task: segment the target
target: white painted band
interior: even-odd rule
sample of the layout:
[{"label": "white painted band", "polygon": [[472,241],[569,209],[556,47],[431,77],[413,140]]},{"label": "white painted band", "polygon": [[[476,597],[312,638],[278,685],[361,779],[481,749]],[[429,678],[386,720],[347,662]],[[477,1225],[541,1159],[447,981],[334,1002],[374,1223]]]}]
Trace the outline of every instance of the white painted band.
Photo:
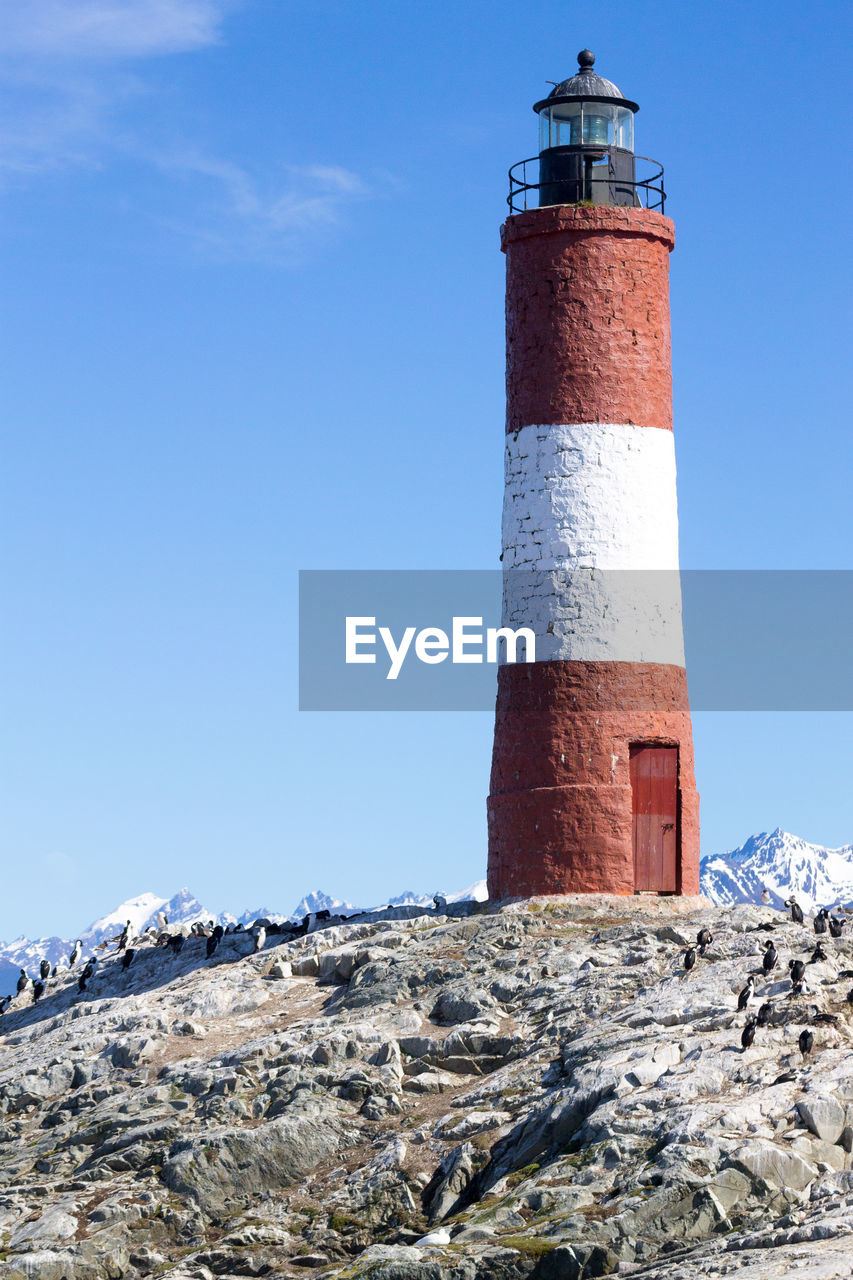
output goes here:
[{"label": "white painted band", "polygon": [[529,425],[507,439],[503,537],[504,599],[503,626],[534,628],[537,660],[556,659],[684,663],[680,584],[678,576],[678,535],[674,441],[670,431],[625,424]]}]

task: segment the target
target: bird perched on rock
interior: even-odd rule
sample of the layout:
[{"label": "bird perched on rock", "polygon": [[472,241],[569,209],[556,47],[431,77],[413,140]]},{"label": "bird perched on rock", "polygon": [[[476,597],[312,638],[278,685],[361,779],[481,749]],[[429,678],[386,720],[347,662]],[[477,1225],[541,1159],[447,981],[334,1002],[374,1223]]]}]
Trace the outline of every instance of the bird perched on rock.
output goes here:
[{"label": "bird perched on rock", "polygon": [[208,959],[212,957],[218,947],[219,939],[212,935],[207,937],[206,948],[206,955]]},{"label": "bird perched on rock", "polygon": [[30,980],[25,970],[21,967],[19,977],[17,981],[17,993],[20,994],[28,987]]},{"label": "bird perched on rock", "polygon": [[69,958],[69,967],[73,968],[78,961],[82,952],[82,944],[81,939],[78,938],[75,943]]},{"label": "bird perched on rock", "polygon": [[32,1004],[37,1004],[43,994],[44,994],[45,986],[44,982],[40,980],[36,980],[33,984]]},{"label": "bird perched on rock", "polygon": [[97,962],[96,958],[92,957],[85,966],[78,980],[78,991],[82,992],[86,990],[87,983],[94,974]]},{"label": "bird perched on rock", "polygon": [[838,917],[828,916],[829,931],[831,936],[836,939],[841,938],[845,921]]},{"label": "bird perched on rock", "polygon": [[810,1031],[804,1028],[799,1035],[798,1042],[801,1054],[805,1057],[812,1052],[814,1045],[814,1034]]},{"label": "bird perched on rock", "polygon": [[266,940],[266,930],[262,925],[254,935],[253,952],[256,953],[262,950]]},{"label": "bird perched on rock", "polygon": [[124,953],[121,960],[121,966],[124,970],[128,969],[133,960],[136,953],[133,948],[127,948]]},{"label": "bird perched on rock", "polygon": [[124,950],[127,944],[129,938],[131,926],[131,921],[128,919],[120,936],[118,942],[118,951],[120,952]]},{"label": "bird perched on rock", "polygon": [[757,1021],[757,1017],[749,1016],[742,1032],[741,1040],[742,1050],[744,1051],[751,1046],[754,1040]]},{"label": "bird perched on rock", "polygon": [[184,946],[185,940],[183,933],[178,933],[170,937],[168,945],[176,956],[179,955]]},{"label": "bird perched on rock", "polygon": [[162,911],[158,911],[155,916],[155,920],[159,930],[165,929],[168,923],[167,917],[165,915]]},{"label": "bird perched on rock", "polygon": [[771,895],[766,887],[762,889],[761,896],[761,902],[766,905],[771,903]]},{"label": "bird perched on rock", "polygon": [[700,954],[704,955],[705,950],[713,941],[713,936],[711,932],[707,927],[702,927],[697,934],[697,942]]},{"label": "bird perched on rock", "polygon": [[220,924],[218,924],[213,928],[211,936],[216,938],[218,943],[221,940],[225,933],[225,928]]},{"label": "bird perched on rock", "polygon": [[789,964],[790,977],[793,994],[801,994],[805,975],[805,963],[800,960],[790,959]]},{"label": "bird perched on rock", "polygon": [[828,913],[826,908],[821,908],[815,916],[813,922],[814,932],[819,935],[826,933],[827,927],[827,921]]},{"label": "bird perched on rock", "polygon": [[754,979],[751,974],[747,980],[746,984],[739,994],[737,1007],[739,1011],[743,1011],[748,1005],[753,998],[754,994]]},{"label": "bird perched on rock", "polygon": [[684,968],[688,973],[696,965],[696,950],[694,947],[690,947],[685,951],[683,960]]},{"label": "bird perched on rock", "polygon": [[49,978],[51,971],[50,963],[46,959],[42,959],[40,966],[40,976],[43,981],[45,981]]},{"label": "bird perched on rock", "polygon": [[793,893],[790,898],[784,902],[785,907],[790,908],[792,921],[800,924],[804,924],[804,917],[802,909],[797,902]]},{"label": "bird perched on rock", "polygon": [[433,897],[434,909],[438,912],[443,912],[447,906],[447,900],[446,895],[442,892],[436,892]]},{"label": "bird perched on rock", "polygon": [[839,1026],[839,1018],[835,1015],[820,1011],[817,1005],[813,1005],[811,1010],[812,1020],[815,1023],[829,1025],[835,1027]]},{"label": "bird perched on rock", "polygon": [[853,978],[853,969],[844,969],[839,971],[838,978]]},{"label": "bird perched on rock", "polygon": [[772,1012],[772,1003],[766,1002],[759,1007],[756,1020],[758,1026],[764,1027],[768,1025]]},{"label": "bird perched on rock", "polygon": [[778,953],[772,940],[768,939],[765,943],[765,949],[762,961],[762,968],[765,976],[770,974],[773,969],[777,966],[778,960]]},{"label": "bird perched on rock", "polygon": [[812,964],[824,962],[828,959],[827,954],[823,946],[822,942],[818,942],[808,963]]}]

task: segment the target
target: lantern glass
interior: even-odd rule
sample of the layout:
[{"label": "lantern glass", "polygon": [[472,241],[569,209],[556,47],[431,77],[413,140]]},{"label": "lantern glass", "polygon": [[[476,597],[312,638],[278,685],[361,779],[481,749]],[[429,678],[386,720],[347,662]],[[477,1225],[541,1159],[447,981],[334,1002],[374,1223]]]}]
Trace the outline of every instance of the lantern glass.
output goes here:
[{"label": "lantern glass", "polygon": [[539,113],[540,125],[540,152],[552,147],[571,145],[607,148],[613,145],[633,152],[633,113],[627,108],[603,102],[578,102],[558,103],[543,107]]}]

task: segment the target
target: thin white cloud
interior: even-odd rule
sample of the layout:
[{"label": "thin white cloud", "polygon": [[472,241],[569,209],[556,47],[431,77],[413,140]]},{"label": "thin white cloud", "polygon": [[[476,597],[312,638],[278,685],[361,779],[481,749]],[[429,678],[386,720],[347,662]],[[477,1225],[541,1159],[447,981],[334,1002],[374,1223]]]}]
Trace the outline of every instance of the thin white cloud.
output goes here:
[{"label": "thin white cloud", "polygon": [[[0,0],[0,178],[7,186],[31,180],[37,174],[70,167],[108,170],[117,157],[168,177],[172,189],[150,214],[151,218],[217,258],[258,258],[285,263],[301,256],[299,249],[341,222],[348,207],[372,194],[358,175],[339,165],[279,166],[264,173],[218,155],[216,141],[200,140],[198,146],[174,145],[152,136],[152,124],[140,104],[157,91],[157,78],[146,76],[145,59],[197,51],[222,41],[224,20],[249,0]],[[188,193],[192,212],[185,212]]]},{"label": "thin white cloud", "polygon": [[0,57],[10,54],[56,59],[97,59],[134,58],[192,50],[215,42],[219,39],[222,19],[232,5],[226,0],[4,0],[0,13]]},{"label": "thin white cloud", "polygon": [[359,176],[346,168],[326,165],[284,166],[274,175],[256,176],[236,163],[197,152],[151,156],[152,162],[162,171],[175,174],[192,185],[196,203],[192,222],[170,221],[170,225],[188,239],[220,256],[292,260],[299,247],[318,233],[339,225],[352,204],[375,194]]}]

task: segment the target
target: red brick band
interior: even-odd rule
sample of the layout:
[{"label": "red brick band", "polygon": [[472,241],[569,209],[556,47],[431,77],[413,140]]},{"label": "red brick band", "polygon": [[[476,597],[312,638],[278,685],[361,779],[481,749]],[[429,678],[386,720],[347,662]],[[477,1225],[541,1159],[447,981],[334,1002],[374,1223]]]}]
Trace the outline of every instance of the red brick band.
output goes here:
[{"label": "red brick band", "polygon": [[692,737],[685,669],[665,664],[567,661],[508,665],[499,670],[495,739],[488,813],[489,833],[488,887],[495,898],[581,892],[634,893],[632,793],[629,769],[629,747],[637,742],[679,746],[679,893],[699,893],[699,808],[694,779]]},{"label": "red brick band", "polygon": [[502,245],[507,257],[507,433],[531,424],[624,423],[672,429],[668,256],[675,243],[673,222],[658,212],[631,208],[552,206],[508,217],[502,229]]}]

